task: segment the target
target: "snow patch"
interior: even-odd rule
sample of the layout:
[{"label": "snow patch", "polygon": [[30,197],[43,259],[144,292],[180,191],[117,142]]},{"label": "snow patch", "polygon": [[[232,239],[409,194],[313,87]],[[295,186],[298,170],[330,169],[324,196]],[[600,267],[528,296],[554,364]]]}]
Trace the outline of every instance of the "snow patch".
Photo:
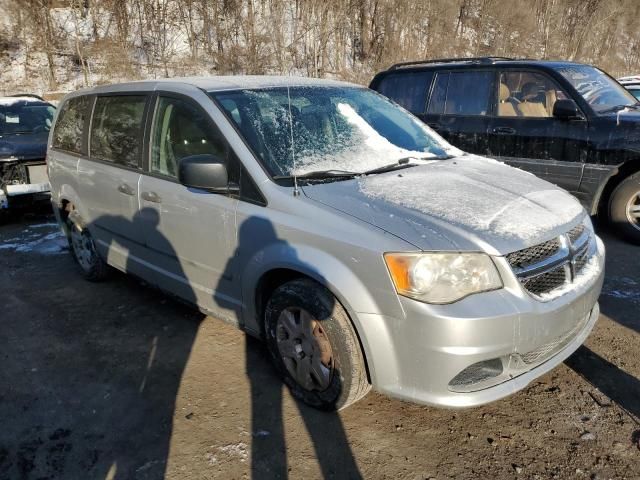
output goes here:
[{"label": "snow patch", "polygon": [[640,284],[632,278],[624,277],[611,277],[606,279],[602,294],[611,297],[618,299],[635,301],[640,301]]},{"label": "snow patch", "polygon": [[[33,253],[45,255],[53,255],[65,253],[68,248],[68,244],[63,233],[57,229],[57,224],[53,223],[51,224],[40,224],[28,226],[21,232],[22,236],[5,240],[0,246],[0,251],[12,251],[18,253]],[[41,229],[36,234],[29,229],[34,228]],[[52,231],[41,231],[46,228],[51,229],[53,226],[56,230]]]},{"label": "snow patch", "polygon": [[248,456],[248,449],[247,445],[243,442],[239,442],[235,444],[231,444],[224,446],[218,448],[219,451],[233,457],[239,457],[241,462],[247,461]]}]

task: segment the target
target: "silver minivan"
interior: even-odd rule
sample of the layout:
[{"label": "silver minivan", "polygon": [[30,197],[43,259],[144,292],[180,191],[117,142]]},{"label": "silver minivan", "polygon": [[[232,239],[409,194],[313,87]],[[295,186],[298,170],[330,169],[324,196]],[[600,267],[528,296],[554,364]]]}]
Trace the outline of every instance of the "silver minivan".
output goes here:
[{"label": "silver minivan", "polygon": [[470,407],[506,397],[559,364],[586,339],[599,315],[597,300],[603,283],[604,248],[582,206],[568,193],[528,173],[456,149],[406,111],[373,91],[349,83],[290,77],[213,77],[148,81],[97,87],[72,93],[63,99],[50,136],[47,157],[54,209],[83,275],[93,281],[104,279],[112,267],[138,277],[216,317],[222,318],[265,340],[279,373],[296,397],[321,409],[343,408],[364,396],[372,388],[398,398],[437,406]]}]

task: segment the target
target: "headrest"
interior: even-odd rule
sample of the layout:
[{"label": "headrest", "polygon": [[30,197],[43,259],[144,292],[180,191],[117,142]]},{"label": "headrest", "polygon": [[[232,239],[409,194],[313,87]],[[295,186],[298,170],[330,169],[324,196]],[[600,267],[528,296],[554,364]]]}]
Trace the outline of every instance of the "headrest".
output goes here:
[{"label": "headrest", "polygon": [[526,82],[522,87],[522,95],[523,99],[533,98],[539,94],[539,88],[537,84],[533,82]]},{"label": "headrest", "polygon": [[508,87],[508,86],[503,83],[500,84],[499,96],[499,100],[502,102],[507,100],[511,95],[511,93]]}]

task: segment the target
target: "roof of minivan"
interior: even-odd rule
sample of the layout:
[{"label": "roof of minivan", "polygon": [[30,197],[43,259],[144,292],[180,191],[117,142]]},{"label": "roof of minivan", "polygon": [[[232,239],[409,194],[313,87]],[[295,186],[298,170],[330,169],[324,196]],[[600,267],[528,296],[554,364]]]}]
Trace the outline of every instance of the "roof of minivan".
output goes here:
[{"label": "roof of minivan", "polygon": [[229,75],[231,76],[187,77],[171,78],[151,80],[145,80],[99,86],[82,89],[74,93],[83,94],[125,90],[129,87],[138,90],[142,88],[154,89],[164,85],[191,85],[207,91],[235,90],[240,89],[254,89],[274,87],[295,86],[356,86],[353,84],[341,81],[297,76],[240,75]]}]

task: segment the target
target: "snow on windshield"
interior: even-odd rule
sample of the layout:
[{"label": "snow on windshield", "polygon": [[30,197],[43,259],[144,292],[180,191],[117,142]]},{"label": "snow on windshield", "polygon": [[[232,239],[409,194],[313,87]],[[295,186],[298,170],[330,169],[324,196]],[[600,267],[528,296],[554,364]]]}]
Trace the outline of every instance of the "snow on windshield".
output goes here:
[{"label": "snow on windshield", "polygon": [[354,127],[349,136],[344,136],[341,140],[332,144],[332,151],[326,151],[302,150],[299,154],[301,158],[296,158],[296,164],[292,173],[300,175],[313,171],[324,170],[341,170],[361,172],[396,162],[402,158],[410,157],[418,159],[438,158],[436,153],[406,149],[394,144],[379,133],[347,103],[337,103],[338,112],[350,126]]},{"label": "snow on windshield", "polygon": [[439,162],[397,173],[369,176],[360,179],[359,188],[364,194],[428,214],[448,222],[503,238],[535,239],[558,227],[574,221],[584,213],[582,206],[569,194],[540,179],[499,163],[487,162],[480,157],[473,156],[446,162]]},{"label": "snow on windshield", "polygon": [[229,116],[236,124],[258,158],[273,175],[300,175],[315,171],[335,170],[362,172],[391,164],[405,157],[428,159],[462,154],[409,113],[375,93],[362,88],[348,87],[297,87],[274,88],[213,93]]}]

